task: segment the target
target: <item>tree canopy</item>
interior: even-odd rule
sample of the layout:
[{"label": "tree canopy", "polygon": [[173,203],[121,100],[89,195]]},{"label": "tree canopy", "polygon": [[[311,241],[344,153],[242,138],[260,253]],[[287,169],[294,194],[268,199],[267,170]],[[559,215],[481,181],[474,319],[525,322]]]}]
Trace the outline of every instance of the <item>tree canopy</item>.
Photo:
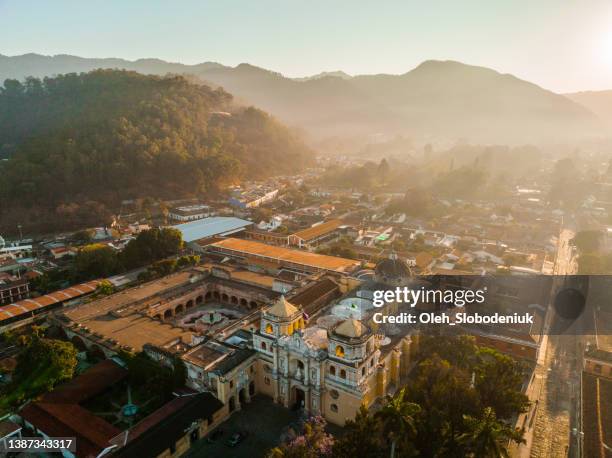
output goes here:
[{"label": "tree canopy", "polygon": [[[117,70],[99,70],[88,73],[62,75],[42,80],[29,78],[24,82],[6,80],[0,91],[0,149],[9,159],[0,163],[0,208],[13,209],[9,214],[18,214],[26,230],[29,219],[46,217],[61,227],[76,226],[72,218],[105,213],[102,208],[90,213],[85,205],[115,206],[122,200],[143,197],[164,197],[191,196],[214,192],[222,186],[243,178],[258,178],[271,174],[297,171],[311,160],[310,151],[292,132],[265,113],[255,108],[237,108],[232,105],[232,96],[225,91],[191,83],[179,76],[158,77]],[[0,215],[11,230],[14,222]],[[33,213],[44,208],[45,214]]]}]

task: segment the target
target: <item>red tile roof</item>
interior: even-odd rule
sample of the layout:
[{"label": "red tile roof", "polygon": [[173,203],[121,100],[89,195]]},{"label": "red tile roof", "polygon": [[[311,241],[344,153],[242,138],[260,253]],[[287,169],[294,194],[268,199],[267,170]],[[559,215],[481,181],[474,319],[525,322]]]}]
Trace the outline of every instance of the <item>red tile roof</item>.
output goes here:
[{"label": "red tile roof", "polygon": [[94,292],[101,280],[94,280],[89,282],[76,285],[63,290],[57,291],[37,298],[27,299],[0,307],[0,323],[5,320],[43,308],[88,294]]}]

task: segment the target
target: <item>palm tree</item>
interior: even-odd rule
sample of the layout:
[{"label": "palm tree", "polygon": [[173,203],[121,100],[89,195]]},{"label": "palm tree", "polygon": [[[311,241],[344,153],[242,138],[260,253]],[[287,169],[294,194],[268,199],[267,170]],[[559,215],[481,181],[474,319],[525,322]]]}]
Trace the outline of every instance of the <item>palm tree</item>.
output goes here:
[{"label": "palm tree", "polygon": [[416,434],[415,420],[414,417],[420,410],[420,405],[405,401],[405,388],[403,388],[394,397],[387,395],[385,399],[384,406],[374,416],[381,421],[384,435],[391,441],[391,448],[390,457],[394,458],[398,439],[404,438]]},{"label": "palm tree", "polygon": [[523,431],[514,429],[497,419],[495,412],[491,407],[485,407],[481,418],[476,418],[465,415],[464,420],[468,431],[458,436],[458,442],[464,445],[471,454],[470,456],[481,458],[508,458],[509,454],[507,448],[507,444],[511,441],[518,443],[524,442],[523,435]]}]

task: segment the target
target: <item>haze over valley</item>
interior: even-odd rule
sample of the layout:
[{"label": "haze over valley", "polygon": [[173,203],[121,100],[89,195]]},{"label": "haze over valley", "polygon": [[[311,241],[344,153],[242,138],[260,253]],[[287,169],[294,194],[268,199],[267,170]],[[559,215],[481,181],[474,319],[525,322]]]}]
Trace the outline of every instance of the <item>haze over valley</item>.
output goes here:
[{"label": "haze over valley", "polygon": [[524,80],[483,67],[473,66],[454,61],[426,61],[406,73],[397,75],[384,74],[351,76],[342,72],[323,73],[310,77],[294,79],[250,64],[242,64],[232,67],[212,62],[190,65],[166,62],[158,59],[142,59],[134,61],[119,59],[92,59],[65,55],[47,56],[27,54],[13,57],[0,56],[0,79],[13,78],[21,80],[29,76],[42,77],[75,72],[85,72],[100,68],[120,68],[155,75],[178,74],[188,75],[203,83],[222,87],[235,96],[240,103],[256,106],[268,111],[290,126],[301,129],[310,140],[317,141],[333,137],[348,139],[405,136],[421,141],[455,141],[462,139],[478,143],[520,144],[529,143],[574,143],[608,137],[611,131],[612,105],[610,94],[596,92],[565,95],[555,93]]}]

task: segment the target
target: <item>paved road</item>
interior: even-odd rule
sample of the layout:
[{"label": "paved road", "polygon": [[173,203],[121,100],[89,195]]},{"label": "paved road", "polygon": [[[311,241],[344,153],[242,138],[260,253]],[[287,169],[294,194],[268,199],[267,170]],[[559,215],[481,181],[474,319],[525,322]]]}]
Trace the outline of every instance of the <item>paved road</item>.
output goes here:
[{"label": "paved road", "polygon": [[[581,370],[582,336],[566,335],[549,335],[543,343],[540,357],[535,373],[536,381],[534,385],[538,391],[535,406],[535,414],[530,423],[532,430],[528,431],[528,445],[521,448],[520,457],[545,458],[552,457],[579,456],[577,447],[571,431],[579,421],[580,376]],[[570,242],[575,233],[566,229],[561,232],[554,272],[556,276],[554,289],[562,286],[564,281],[563,276],[574,274],[577,269]],[[549,307],[545,328],[546,332],[550,329],[556,319],[554,308]]]}]

